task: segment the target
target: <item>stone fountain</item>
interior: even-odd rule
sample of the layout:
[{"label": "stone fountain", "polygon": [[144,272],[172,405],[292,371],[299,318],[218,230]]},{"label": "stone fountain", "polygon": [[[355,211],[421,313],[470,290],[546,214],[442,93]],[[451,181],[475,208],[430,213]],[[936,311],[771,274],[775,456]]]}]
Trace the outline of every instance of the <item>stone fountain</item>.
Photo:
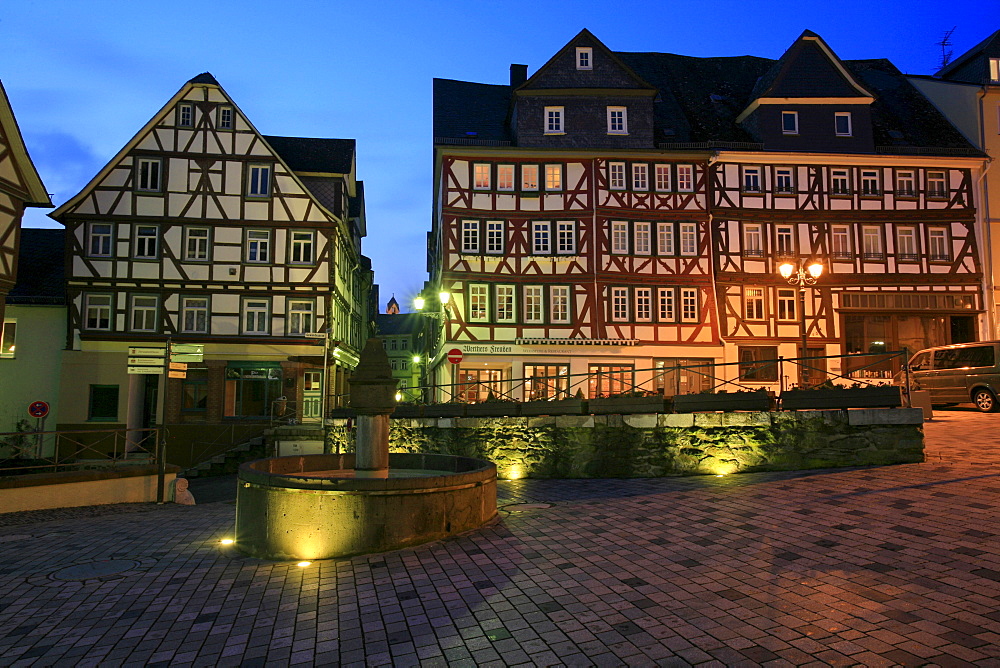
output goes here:
[{"label": "stone fountain", "polygon": [[396,382],[392,377],[388,358],[379,339],[371,337],[366,344],[351,382],[351,406],[357,412],[356,453],[312,455],[269,458],[245,463],[239,468],[236,513],[236,547],[249,556],[277,560],[314,560],[390,550],[439,539],[482,526],[496,516],[496,465],[479,459],[437,454],[389,454],[389,418],[395,407]]}]

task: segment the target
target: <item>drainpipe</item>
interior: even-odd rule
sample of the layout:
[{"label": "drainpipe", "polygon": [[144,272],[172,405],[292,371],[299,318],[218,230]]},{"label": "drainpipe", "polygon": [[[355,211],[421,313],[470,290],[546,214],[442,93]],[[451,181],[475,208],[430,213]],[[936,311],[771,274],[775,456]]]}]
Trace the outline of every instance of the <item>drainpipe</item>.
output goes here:
[{"label": "drainpipe", "polygon": [[[977,182],[977,190],[981,195],[980,219],[983,223],[983,243],[984,249],[983,256],[985,297],[987,313],[988,340],[1000,338],[1000,334],[997,330],[995,297],[994,293],[995,289],[993,271],[992,228],[989,202],[988,185],[985,181],[986,176],[993,163],[993,157],[988,157],[985,162],[985,166]],[[979,144],[982,150],[986,151],[985,115],[985,105],[986,87],[982,86],[978,92],[979,104],[980,139]]]}]

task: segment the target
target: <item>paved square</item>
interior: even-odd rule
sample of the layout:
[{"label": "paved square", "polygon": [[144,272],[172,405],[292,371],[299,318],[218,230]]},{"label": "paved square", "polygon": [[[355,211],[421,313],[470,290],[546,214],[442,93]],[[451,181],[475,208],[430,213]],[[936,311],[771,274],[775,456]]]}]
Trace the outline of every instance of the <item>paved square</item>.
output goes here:
[{"label": "paved square", "polygon": [[501,504],[540,503],[551,507],[503,511],[496,525],[451,540],[383,554],[314,563],[307,568],[246,558],[217,542],[233,532],[234,506],[226,500],[192,507],[136,505],[0,515],[0,666],[19,665],[400,665],[599,665],[727,665],[1000,666],[1000,416],[959,409],[939,412],[927,427],[927,463],[889,467],[688,478],[501,482]]}]

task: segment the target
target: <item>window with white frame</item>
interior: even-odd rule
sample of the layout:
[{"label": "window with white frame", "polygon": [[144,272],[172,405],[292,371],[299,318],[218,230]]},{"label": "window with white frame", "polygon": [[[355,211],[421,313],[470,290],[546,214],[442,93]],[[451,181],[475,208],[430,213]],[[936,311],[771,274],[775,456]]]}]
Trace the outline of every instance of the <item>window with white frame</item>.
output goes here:
[{"label": "window with white frame", "polygon": [[926,196],[930,198],[947,198],[946,178],[944,171],[928,170],[926,173]]},{"label": "window with white frame", "polygon": [[782,133],[788,135],[793,135],[798,134],[798,113],[794,111],[781,111]]},{"label": "window with white frame", "polygon": [[185,250],[184,259],[187,261],[206,261],[210,260],[209,253],[210,230],[207,228],[194,228],[188,227],[184,229],[185,237]]},{"label": "window with white frame", "polygon": [[694,189],[694,169],[693,165],[677,165],[677,190],[680,192],[692,192]]},{"label": "window with white frame", "polygon": [[881,231],[880,227],[874,226],[864,226],[862,229],[862,251],[864,259],[869,260],[882,260],[884,256]]},{"label": "window with white frame", "polygon": [[315,233],[312,231],[291,231],[291,244],[290,263],[295,264],[312,264],[315,259]]},{"label": "window with white frame", "polygon": [[544,128],[544,134],[560,134],[564,133],[563,117],[564,109],[562,106],[552,106],[544,108],[545,123]]},{"label": "window with white frame", "polygon": [[157,331],[158,298],[156,296],[142,295],[132,295],[130,302],[130,330],[137,332],[153,332]]},{"label": "window with white frame", "polygon": [[543,322],[543,286],[525,286],[523,292],[524,323],[539,323]]},{"label": "window with white frame", "polygon": [[622,287],[613,287],[611,290],[611,320],[618,322],[628,321],[629,317],[629,292],[628,288]]},{"label": "window with white frame", "polygon": [[699,321],[699,300],[697,288],[680,288],[681,322],[690,323]]},{"label": "window with white frame", "polygon": [[611,254],[628,254],[628,223],[624,221],[611,221]]},{"label": "window with white frame", "polygon": [[790,258],[795,256],[795,227],[790,225],[778,225],[775,229],[775,256],[781,258]]},{"label": "window with white frame", "polygon": [[489,190],[491,187],[491,165],[487,163],[474,163],[473,168],[473,188],[479,190]]},{"label": "window with white frame", "polygon": [[488,319],[489,307],[489,292],[488,285],[482,284],[471,284],[469,287],[469,312],[468,314],[470,322],[486,322]]},{"label": "window with white frame", "polygon": [[97,294],[87,294],[84,298],[84,324],[86,329],[91,330],[110,330],[111,326],[111,317],[112,299],[111,295]]},{"label": "window with white frame", "polygon": [[521,165],[521,190],[526,191],[537,191],[539,188],[539,169],[538,165]]},{"label": "window with white frame", "polygon": [[951,254],[949,251],[948,236],[948,232],[947,228],[941,227],[930,227],[928,230],[928,258],[930,261],[943,262],[951,260]]},{"label": "window with white frame", "polygon": [[10,319],[5,319],[0,325],[0,358],[14,358],[16,353],[16,320]]},{"label": "window with white frame", "polygon": [[776,193],[787,194],[795,192],[794,171],[792,168],[781,167],[775,169],[775,181],[774,188]]},{"label": "window with white frame", "polygon": [[991,83],[1000,83],[1000,58],[989,58],[989,75]]},{"label": "window with white frame", "polygon": [[665,222],[657,223],[657,254],[663,256],[669,256],[676,255],[676,240],[675,227],[674,223]]},{"label": "window with white frame", "polygon": [[112,257],[112,234],[113,226],[109,223],[101,223],[94,222],[88,223],[87,230],[87,254],[91,257]]},{"label": "window with white frame", "polygon": [[671,190],[671,166],[668,164],[657,164],[655,167],[655,189],[659,192],[667,192]]},{"label": "window with white frame", "polygon": [[473,220],[463,220],[461,224],[461,252],[467,254],[475,254],[479,253],[480,245],[480,225],[479,221]]},{"label": "window with white frame", "polygon": [[271,246],[271,234],[269,230],[248,230],[246,240],[246,262],[251,263],[260,263],[265,264],[271,262],[270,244]]},{"label": "window with white frame", "polygon": [[495,304],[496,310],[495,314],[496,316],[495,321],[499,323],[507,323],[515,321],[515,287],[512,285],[497,285],[496,290]]},{"label": "window with white frame", "polygon": [[776,293],[776,315],[778,320],[793,321],[797,319],[796,312],[796,307],[797,291],[794,289],[778,289]]},{"label": "window with white frame", "polygon": [[834,118],[835,122],[835,134],[838,136],[852,136],[852,116],[851,112],[835,112]]},{"label": "window with white frame", "polygon": [[755,224],[743,224],[743,236],[742,257],[762,258],[764,256],[762,224],[753,223]]},{"label": "window with white frame", "polygon": [[136,189],[140,191],[157,192],[161,190],[161,181],[162,163],[160,158],[152,158],[140,157],[136,159]]},{"label": "window with white frame", "polygon": [[835,225],[831,227],[831,255],[833,259],[853,259],[853,250],[851,240],[851,228],[846,225]]},{"label": "window with white frame", "polygon": [[765,305],[765,289],[761,287],[743,287],[744,317],[747,320],[763,320],[766,318]]},{"label": "window with white frame", "polygon": [[897,261],[914,261],[919,259],[917,247],[916,228],[911,226],[896,227],[896,244],[895,253]]},{"label": "window with white frame", "polygon": [[651,224],[647,222],[635,222],[633,225],[633,252],[638,255],[649,255],[651,252]]},{"label": "window with white frame", "polygon": [[208,333],[208,297],[183,297],[181,301],[181,331],[185,333]]},{"label": "window with white frame", "polygon": [[252,164],[248,166],[248,174],[247,197],[262,198],[269,197],[271,193],[271,181],[272,165]]},{"label": "window with white frame", "polygon": [[607,109],[607,134],[627,134],[627,112],[625,107],[615,106],[609,106]]},{"label": "window with white frame", "polygon": [[680,255],[685,256],[693,256],[698,254],[698,227],[697,223],[681,223],[679,226],[680,250]]},{"label": "window with white frame", "polygon": [[652,288],[636,288],[634,292],[635,296],[635,320],[639,322],[647,322],[652,321]]},{"label": "window with white frame", "polygon": [[848,169],[831,169],[831,193],[834,195],[851,195],[850,176]]},{"label": "window with white frame", "polygon": [[532,224],[532,254],[537,255],[546,255],[551,253],[550,223],[546,221],[534,221]]},{"label": "window with white frame", "polygon": [[558,191],[562,189],[563,180],[562,176],[563,168],[561,164],[547,164],[545,167],[545,189],[548,191]]},{"label": "window with white frame", "polygon": [[270,304],[268,300],[264,299],[245,299],[242,304],[243,308],[243,334],[268,334],[270,330]]},{"label": "window with white frame", "polygon": [[748,193],[757,193],[761,192],[761,167],[748,167],[744,166],[742,169],[743,174],[742,183],[742,191]]},{"label": "window with white frame", "polygon": [[860,194],[863,196],[881,196],[881,191],[879,181],[879,175],[877,170],[870,170],[862,169],[860,172],[860,185],[861,183]]},{"label": "window with white frame", "polygon": [[916,179],[914,170],[897,170],[895,174],[896,178],[896,196],[901,197],[914,197],[916,194]]},{"label": "window with white frame", "polygon": [[514,191],[515,171],[515,165],[502,164],[497,166],[497,190],[502,191]]},{"label": "window with white frame", "polygon": [[570,288],[567,286],[550,286],[549,292],[550,300],[550,322],[562,324],[570,322],[571,316]]},{"label": "window with white frame", "polygon": [[308,333],[312,333],[314,328],[314,317],[315,305],[314,301],[308,300],[292,300],[287,300],[286,326],[288,335],[302,335]]},{"label": "window with white frame", "polygon": [[638,191],[644,191],[648,190],[648,164],[644,163],[634,163],[632,166],[632,189]]},{"label": "window with white frame", "polygon": [[218,116],[217,127],[222,130],[231,130],[234,126],[234,110],[232,106],[226,105],[221,105],[218,109]]},{"label": "window with white frame", "polygon": [[593,66],[592,57],[593,59],[592,47],[576,47],[576,70],[591,70]]},{"label": "window with white frame", "polygon": [[558,221],[556,224],[557,233],[556,244],[556,250],[557,254],[566,255],[571,255],[576,253],[576,227],[574,221]]},{"label": "window with white frame", "polygon": [[177,108],[177,125],[180,127],[193,127],[193,122],[194,108],[192,103],[180,103]]},{"label": "window with white frame", "polygon": [[505,221],[487,221],[486,226],[486,253],[493,255],[502,255],[505,250]]},{"label": "window with white frame", "polygon": [[612,190],[622,190],[626,188],[625,167],[625,163],[621,162],[610,162],[608,165],[608,187]]},{"label": "window with white frame", "polygon": [[157,226],[153,225],[136,225],[135,229],[133,258],[138,259],[156,259],[158,256],[158,241],[159,231]]},{"label": "window with white frame", "polygon": [[673,288],[658,288],[657,293],[657,319],[661,322],[677,322],[676,290]]}]

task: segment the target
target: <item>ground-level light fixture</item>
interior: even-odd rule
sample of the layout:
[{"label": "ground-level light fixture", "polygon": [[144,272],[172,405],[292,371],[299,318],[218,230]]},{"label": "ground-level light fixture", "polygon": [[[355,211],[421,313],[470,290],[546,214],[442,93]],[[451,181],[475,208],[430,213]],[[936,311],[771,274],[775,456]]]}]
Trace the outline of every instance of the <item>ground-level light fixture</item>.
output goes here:
[{"label": "ground-level light fixture", "polygon": [[296,564],[299,568],[303,568],[307,567],[311,565],[311,561],[301,561]]},{"label": "ground-level light fixture", "polygon": [[234,544],[234,540],[231,538],[224,538],[220,540],[220,544],[223,545],[230,545]]}]

